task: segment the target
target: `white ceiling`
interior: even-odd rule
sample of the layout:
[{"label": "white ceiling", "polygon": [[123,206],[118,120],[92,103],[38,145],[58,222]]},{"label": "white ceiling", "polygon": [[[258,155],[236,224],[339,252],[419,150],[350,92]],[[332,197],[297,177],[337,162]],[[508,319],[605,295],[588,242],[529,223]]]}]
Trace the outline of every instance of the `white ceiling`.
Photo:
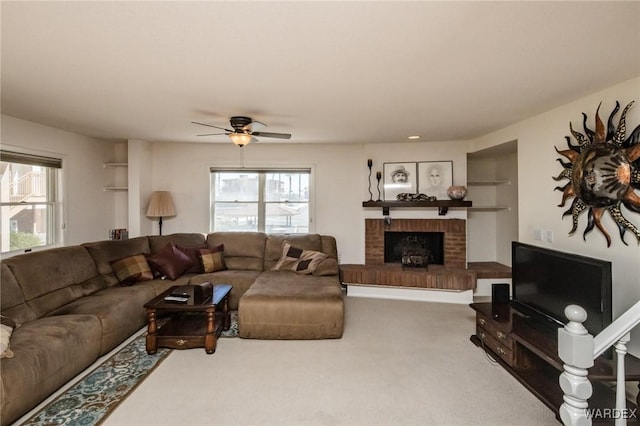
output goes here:
[{"label": "white ceiling", "polygon": [[[406,141],[409,135],[421,135],[424,142],[473,138],[640,75],[640,2],[330,2],[167,2],[1,2],[2,34],[2,113],[82,134],[109,139],[141,139],[151,141],[229,142],[225,136],[196,137],[210,129],[189,123],[196,120],[227,127],[231,115],[246,115],[270,125],[264,131],[293,133],[290,143],[370,143]],[[263,138],[260,143],[283,141]]]}]

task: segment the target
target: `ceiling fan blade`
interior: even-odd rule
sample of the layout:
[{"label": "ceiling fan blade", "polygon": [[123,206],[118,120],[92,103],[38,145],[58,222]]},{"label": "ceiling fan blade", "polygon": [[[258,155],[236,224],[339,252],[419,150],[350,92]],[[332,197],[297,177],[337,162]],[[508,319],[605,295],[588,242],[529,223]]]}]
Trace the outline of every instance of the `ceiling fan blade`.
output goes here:
[{"label": "ceiling fan blade", "polygon": [[290,134],[279,133],[263,132],[254,132],[250,133],[254,136],[261,137],[266,137],[284,139],[290,139],[292,135]]},{"label": "ceiling fan blade", "polygon": [[226,131],[227,132],[233,132],[233,130],[228,129],[213,125],[203,123],[192,121],[193,124],[203,125],[204,126],[211,127]]},{"label": "ceiling fan blade", "polygon": [[242,130],[247,130],[252,133],[260,130],[266,127],[267,127],[267,125],[261,122],[257,121],[253,121],[242,128],[244,129]]},{"label": "ceiling fan blade", "polygon": [[205,136],[222,135],[227,135],[230,133],[210,133],[208,134],[199,134],[196,136]]}]

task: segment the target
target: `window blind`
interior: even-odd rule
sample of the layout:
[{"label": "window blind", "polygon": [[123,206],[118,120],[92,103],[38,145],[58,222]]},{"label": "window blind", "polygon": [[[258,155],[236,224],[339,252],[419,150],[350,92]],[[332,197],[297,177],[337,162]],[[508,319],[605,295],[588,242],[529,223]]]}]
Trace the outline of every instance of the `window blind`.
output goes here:
[{"label": "window blind", "polygon": [[28,154],[9,151],[4,150],[0,150],[0,161],[24,164],[36,166],[55,168],[62,168],[62,160],[58,158]]}]

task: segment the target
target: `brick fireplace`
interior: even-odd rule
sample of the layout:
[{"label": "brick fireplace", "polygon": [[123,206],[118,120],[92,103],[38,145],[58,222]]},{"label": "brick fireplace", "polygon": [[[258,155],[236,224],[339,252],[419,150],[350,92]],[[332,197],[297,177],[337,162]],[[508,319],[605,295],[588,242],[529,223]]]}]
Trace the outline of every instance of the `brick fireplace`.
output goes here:
[{"label": "brick fireplace", "polygon": [[443,249],[444,261],[444,269],[466,269],[466,221],[462,219],[393,219],[390,225],[386,225],[383,219],[365,219],[365,264],[370,265],[384,265],[384,238],[385,232],[444,232],[444,244]]},{"label": "brick fireplace", "polygon": [[[340,265],[344,282],[350,285],[355,285],[416,288],[461,291],[476,289],[476,272],[466,269],[466,221],[462,219],[392,219],[391,225],[385,225],[384,219],[365,219],[365,264]],[[444,232],[443,253],[443,264],[430,265],[426,268],[403,268],[400,263],[384,263],[384,236],[385,232]]]},{"label": "brick fireplace", "polygon": [[[467,225],[465,219],[392,219],[390,226],[385,224],[383,219],[365,219],[365,264],[340,265],[343,280],[348,286],[356,289],[360,286],[372,287],[398,287],[467,292],[476,288],[477,275],[475,271],[467,269]],[[440,232],[444,233],[443,256],[443,264],[430,265],[426,268],[404,268],[401,263],[384,263],[384,236],[385,232]],[[470,303],[472,299],[465,299],[465,303]]]}]

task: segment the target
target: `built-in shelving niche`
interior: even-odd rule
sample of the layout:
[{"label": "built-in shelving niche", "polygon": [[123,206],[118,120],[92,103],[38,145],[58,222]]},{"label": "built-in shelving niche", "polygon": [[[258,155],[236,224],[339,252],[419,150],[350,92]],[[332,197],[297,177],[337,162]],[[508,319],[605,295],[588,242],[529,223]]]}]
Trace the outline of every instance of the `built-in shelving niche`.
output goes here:
[{"label": "built-in shelving niche", "polygon": [[[123,185],[119,185],[115,184],[113,185],[108,185],[104,187],[104,191],[127,191],[129,186]],[[108,162],[103,164],[103,168],[115,168],[115,169],[119,168],[128,167],[128,163],[124,162]],[[117,182],[119,176],[116,176],[116,172],[114,172],[114,178]]]}]

